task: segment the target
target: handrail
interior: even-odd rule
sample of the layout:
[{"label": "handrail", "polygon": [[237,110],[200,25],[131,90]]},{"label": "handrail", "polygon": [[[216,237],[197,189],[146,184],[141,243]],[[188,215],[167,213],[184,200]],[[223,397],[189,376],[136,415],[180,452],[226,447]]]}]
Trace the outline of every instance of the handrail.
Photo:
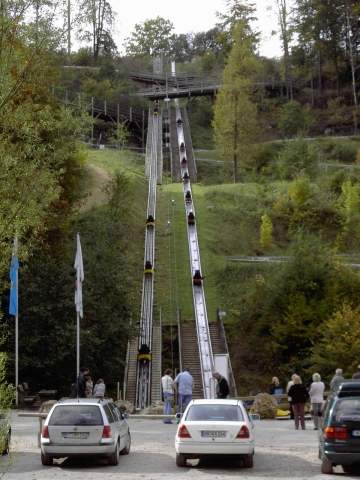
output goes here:
[{"label": "handrail", "polygon": [[234,396],[237,396],[237,389],[234,375],[232,367],[227,339],[225,328],[222,320],[221,317],[218,321],[220,326],[222,336],[224,341],[225,347],[226,352],[228,356],[228,362],[231,378],[231,383],[233,387],[233,390]]},{"label": "handrail", "polygon": [[[198,348],[199,348],[200,363],[204,398],[213,398],[215,394],[212,379],[213,367],[213,356],[209,326],[206,305],[204,289],[202,282],[201,285],[192,285],[194,307],[196,323]],[[201,271],[200,251],[197,233],[195,210],[190,180],[183,183],[183,190],[187,229],[191,278],[196,270]],[[181,178],[188,172],[187,164],[182,163],[181,144],[185,144],[184,132],[181,114],[178,102],[175,100],[176,110],[176,120],[181,120],[177,127],[178,143],[180,159]],[[195,222],[192,226],[188,224],[188,215],[191,211],[195,217]],[[186,194],[188,190],[192,196],[190,204],[186,199]]]}]

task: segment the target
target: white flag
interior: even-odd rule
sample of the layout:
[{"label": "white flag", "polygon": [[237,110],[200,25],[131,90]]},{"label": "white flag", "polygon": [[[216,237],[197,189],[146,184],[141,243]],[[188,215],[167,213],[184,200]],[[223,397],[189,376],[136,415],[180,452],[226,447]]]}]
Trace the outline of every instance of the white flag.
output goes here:
[{"label": "white flag", "polygon": [[80,238],[79,232],[77,235],[77,247],[74,266],[76,270],[76,279],[75,298],[75,302],[76,310],[79,314],[82,319],[83,317],[83,312],[82,289],[82,283],[84,280],[84,273],[82,253]]}]

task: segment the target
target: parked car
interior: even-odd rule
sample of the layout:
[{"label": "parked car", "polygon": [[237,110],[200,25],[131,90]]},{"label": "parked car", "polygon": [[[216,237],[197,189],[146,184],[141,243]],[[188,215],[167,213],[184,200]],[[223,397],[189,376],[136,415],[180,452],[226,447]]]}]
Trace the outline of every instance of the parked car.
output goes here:
[{"label": "parked car", "polygon": [[0,431],[1,437],[3,440],[0,445],[0,451],[1,455],[6,455],[8,454],[10,449],[11,433],[11,427],[6,414],[0,413]]},{"label": "parked car", "polygon": [[57,402],[50,411],[44,423],[41,435],[41,460],[43,465],[53,465],[53,458],[92,456],[107,457],[110,465],[117,465],[119,461],[119,454],[127,455],[130,451],[131,439],[129,427],[124,415],[111,400],[83,399],[76,400],[73,399]]},{"label": "parked car", "polygon": [[255,443],[253,430],[254,426],[242,402],[238,400],[218,400],[195,400],[191,401],[185,411],[177,430],[175,439],[176,461],[177,466],[182,467],[186,466],[187,459],[213,457],[217,455],[231,455],[242,460],[245,467],[249,468],[253,467],[253,462]]},{"label": "parked car", "polygon": [[337,465],[341,465],[345,473],[352,473],[360,470],[360,381],[349,380],[341,384],[336,393],[331,396],[327,401],[324,413],[323,427],[320,432],[319,441],[319,457],[321,461],[321,472],[325,474],[329,474],[333,473],[333,467]]}]

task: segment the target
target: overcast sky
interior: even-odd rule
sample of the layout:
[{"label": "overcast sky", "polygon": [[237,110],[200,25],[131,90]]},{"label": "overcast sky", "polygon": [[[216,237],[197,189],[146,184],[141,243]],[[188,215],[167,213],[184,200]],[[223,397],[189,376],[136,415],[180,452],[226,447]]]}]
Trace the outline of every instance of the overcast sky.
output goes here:
[{"label": "overcast sky", "polygon": [[[175,27],[176,33],[183,33],[203,31],[212,28],[216,22],[216,11],[224,11],[225,0],[219,0],[110,0],[117,15],[115,31],[115,37],[121,50],[124,38],[128,37],[136,23],[159,16],[171,20]],[[271,32],[278,29],[277,20],[275,9],[269,11],[269,5],[275,5],[275,0],[255,0],[258,10],[257,15],[259,19],[258,27],[262,35],[262,40],[260,49],[260,53],[269,57],[278,56],[282,55],[278,35],[272,36]]]}]

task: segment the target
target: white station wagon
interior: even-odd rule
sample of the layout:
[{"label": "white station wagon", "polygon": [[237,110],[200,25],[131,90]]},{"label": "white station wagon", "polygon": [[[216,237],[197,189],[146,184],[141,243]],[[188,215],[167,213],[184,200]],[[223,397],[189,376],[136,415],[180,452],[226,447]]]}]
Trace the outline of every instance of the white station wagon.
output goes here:
[{"label": "white station wagon", "polygon": [[242,402],[238,400],[227,400],[218,399],[214,400],[193,400],[188,405],[179,424],[175,439],[176,461],[177,466],[182,467],[186,466],[187,459],[210,457],[219,455],[234,456],[242,460],[245,467],[249,468],[253,467],[254,443],[253,424]]},{"label": "white station wagon", "polygon": [[84,399],[73,399],[57,402],[50,411],[44,423],[41,436],[41,460],[43,465],[53,465],[53,458],[91,456],[107,457],[110,465],[117,465],[119,460],[119,454],[128,454],[130,450],[131,438],[128,424],[124,416],[115,404],[110,400]]}]

